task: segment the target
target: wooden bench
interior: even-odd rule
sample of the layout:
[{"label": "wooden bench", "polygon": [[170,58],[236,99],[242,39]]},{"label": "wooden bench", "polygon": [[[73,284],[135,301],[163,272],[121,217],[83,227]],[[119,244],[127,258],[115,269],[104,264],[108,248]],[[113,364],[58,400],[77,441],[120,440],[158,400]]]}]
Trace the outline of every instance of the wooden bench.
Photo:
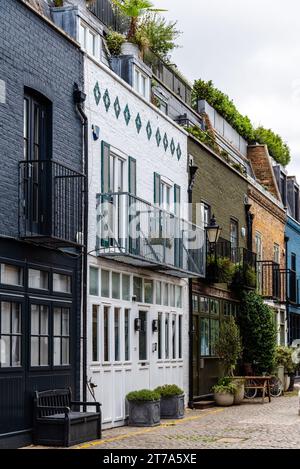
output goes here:
[{"label": "wooden bench", "polygon": [[[77,402],[72,400],[71,388],[66,389],[60,389],[44,391],[40,392],[36,391],[34,398],[34,417],[33,440],[35,445],[63,446],[68,447],[83,442],[101,438],[101,404],[97,402]],[[86,411],[86,407],[92,406],[96,407],[96,412],[79,411],[82,405]]]}]

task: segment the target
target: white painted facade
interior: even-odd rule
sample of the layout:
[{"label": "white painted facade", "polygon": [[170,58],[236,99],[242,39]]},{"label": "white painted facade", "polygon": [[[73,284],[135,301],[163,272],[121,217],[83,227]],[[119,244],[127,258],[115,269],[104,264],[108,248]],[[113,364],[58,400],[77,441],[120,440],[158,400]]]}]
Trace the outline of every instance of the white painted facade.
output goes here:
[{"label": "white painted facade", "polygon": [[[188,386],[188,280],[157,273],[148,268],[134,267],[97,256],[96,247],[97,225],[96,198],[101,191],[101,175],[102,141],[110,145],[111,153],[122,161],[123,182],[122,189],[128,193],[128,157],[136,159],[136,195],[152,204],[154,200],[154,172],[158,173],[173,195],[174,184],[180,186],[181,200],[181,216],[188,220],[187,207],[188,166],[187,159],[187,136],[184,131],[102,64],[86,56],[85,60],[86,110],[89,122],[89,253],[89,278],[90,294],[88,298],[88,364],[87,377],[96,385],[95,392],[96,399],[102,403],[103,423],[106,428],[124,424],[126,416],[125,397],[129,391],[145,388],[152,389],[159,385],[174,383],[183,388],[187,396]],[[135,330],[135,320],[145,312],[147,325],[144,355],[141,360],[140,332]],[[135,278],[143,278],[142,297],[133,301],[134,290],[133,283],[139,281]],[[157,318],[161,319],[161,332],[152,329]],[[147,287],[153,280],[152,301],[145,297],[150,294]],[[130,114],[130,119],[127,124],[124,113],[127,104]],[[118,116],[114,106],[117,97],[121,111]],[[138,113],[141,120],[141,130],[137,129],[136,120]],[[158,147],[156,134],[158,127],[161,135],[161,141]],[[165,150],[163,140],[166,133],[169,144]],[[151,136],[145,131],[149,121],[151,128]],[[99,127],[99,139],[93,137],[92,126],[96,135]],[[163,291],[161,300],[157,299],[160,287]],[[175,149],[172,153],[170,146],[173,138]],[[116,171],[116,178],[120,177],[121,170]],[[104,101],[105,92],[107,108]]]}]

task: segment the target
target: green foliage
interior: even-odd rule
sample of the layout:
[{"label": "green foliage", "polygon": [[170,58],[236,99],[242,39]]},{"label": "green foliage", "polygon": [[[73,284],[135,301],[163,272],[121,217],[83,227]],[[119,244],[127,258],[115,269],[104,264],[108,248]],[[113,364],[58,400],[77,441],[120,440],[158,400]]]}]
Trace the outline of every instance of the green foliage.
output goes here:
[{"label": "green foliage", "polygon": [[276,347],[275,358],[275,365],[278,366],[280,365],[284,366],[285,370],[288,374],[293,374],[296,370],[298,365],[294,364],[292,358],[293,349],[289,347],[283,346],[278,346]]},{"label": "green foliage", "polygon": [[166,19],[154,13],[147,13],[139,24],[136,32],[135,39],[141,48],[150,48],[155,53],[165,59],[169,53],[177,47],[175,40],[179,37],[180,33],[176,28],[176,22],[167,22]]},{"label": "green foliage", "polygon": [[63,5],[63,0],[54,0],[54,6],[57,7],[62,7]]},{"label": "green foliage", "polygon": [[282,165],[285,166],[290,162],[291,158],[290,154],[290,150],[287,144],[283,142],[282,138],[277,134],[276,134],[270,129],[266,129],[260,126],[255,131],[255,139],[258,143],[263,144],[267,144],[269,152],[276,161]]},{"label": "green foliage", "polygon": [[143,390],[135,391],[128,393],[126,397],[128,401],[153,401],[160,400],[160,393],[146,389],[141,389]]},{"label": "green foliage", "polygon": [[176,385],[166,385],[158,387],[154,390],[158,393],[159,393],[162,398],[167,398],[176,396],[180,396],[184,394],[184,391]]},{"label": "green foliage", "polygon": [[256,129],[253,126],[248,116],[244,116],[239,112],[231,99],[224,93],[215,87],[212,81],[206,81],[199,79],[194,82],[192,93],[192,99],[194,107],[196,107],[199,100],[206,100],[237,132],[249,142],[256,142],[268,145],[268,148],[271,155],[276,161],[284,166],[290,162],[290,152],[289,148],[279,135],[275,134],[271,129],[265,129],[261,126]]},{"label": "green foliage", "polygon": [[242,337],[243,349],[243,358],[244,362],[253,364],[257,373],[268,372],[272,372],[275,363],[276,331],[272,309],[267,306],[263,301],[262,297],[255,292],[243,293],[238,316],[238,323]]},{"label": "green foliage", "polygon": [[217,354],[223,361],[225,369],[226,374],[232,375],[236,367],[238,361],[241,357],[242,353],[242,343],[239,329],[233,317],[231,316],[226,320],[221,323],[219,337],[216,343],[215,348]]},{"label": "green foliage", "polygon": [[113,56],[117,56],[121,54],[121,47],[124,42],[125,42],[125,39],[124,35],[112,30],[110,30],[106,37],[106,41],[108,48],[110,52]]},{"label": "green foliage", "polygon": [[185,130],[186,130],[198,140],[206,145],[218,154],[219,150],[214,134],[211,130],[203,131],[197,126],[192,126],[194,127],[188,126],[184,126]]},{"label": "green foliage", "polygon": [[233,287],[236,288],[242,289],[244,287],[255,288],[256,286],[256,272],[254,268],[250,265],[246,263],[244,264],[246,265],[237,265],[233,276],[232,283]]},{"label": "green foliage", "polygon": [[227,393],[234,394],[236,393],[238,389],[238,385],[234,382],[232,381],[230,377],[224,377],[219,379],[217,384],[212,387],[212,391],[215,393]]},{"label": "green foliage", "polygon": [[227,257],[219,257],[215,258],[214,254],[207,256],[207,277],[216,283],[231,283],[234,274],[235,266],[233,262]]}]

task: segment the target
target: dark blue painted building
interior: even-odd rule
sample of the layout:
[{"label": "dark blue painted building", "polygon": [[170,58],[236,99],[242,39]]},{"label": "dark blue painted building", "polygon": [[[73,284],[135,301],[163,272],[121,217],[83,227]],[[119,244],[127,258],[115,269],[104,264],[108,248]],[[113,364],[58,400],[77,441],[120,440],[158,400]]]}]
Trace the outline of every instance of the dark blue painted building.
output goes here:
[{"label": "dark blue painted building", "polygon": [[76,111],[73,96],[74,83],[83,85],[83,58],[78,45],[55,27],[47,17],[49,11],[46,2],[42,2],[45,18],[23,0],[5,0],[0,3],[0,176],[0,447],[13,447],[30,442],[32,426],[32,403],[34,391],[71,386],[78,398],[80,378],[80,333],[83,196],[84,179],[82,164],[82,123]]}]

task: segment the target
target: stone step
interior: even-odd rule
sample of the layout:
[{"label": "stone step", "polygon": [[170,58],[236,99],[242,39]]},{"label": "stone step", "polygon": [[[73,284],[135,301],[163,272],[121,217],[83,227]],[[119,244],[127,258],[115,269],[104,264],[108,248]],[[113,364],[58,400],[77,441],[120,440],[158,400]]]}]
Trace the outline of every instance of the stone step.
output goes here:
[{"label": "stone step", "polygon": [[200,401],[194,402],[194,408],[198,410],[201,410],[216,406],[216,404],[214,400],[204,400]]}]

